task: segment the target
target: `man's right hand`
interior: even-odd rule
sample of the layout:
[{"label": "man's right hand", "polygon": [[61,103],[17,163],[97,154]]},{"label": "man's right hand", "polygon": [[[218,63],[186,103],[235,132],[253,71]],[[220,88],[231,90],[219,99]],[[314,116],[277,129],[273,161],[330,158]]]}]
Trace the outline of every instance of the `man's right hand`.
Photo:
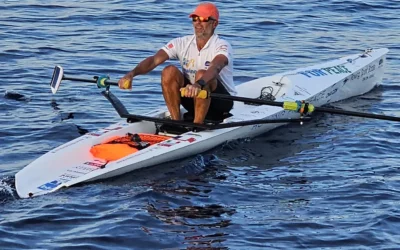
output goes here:
[{"label": "man's right hand", "polygon": [[118,81],[118,85],[120,89],[127,89],[131,90],[132,89],[132,85],[133,77],[131,74],[131,72],[128,73]]}]

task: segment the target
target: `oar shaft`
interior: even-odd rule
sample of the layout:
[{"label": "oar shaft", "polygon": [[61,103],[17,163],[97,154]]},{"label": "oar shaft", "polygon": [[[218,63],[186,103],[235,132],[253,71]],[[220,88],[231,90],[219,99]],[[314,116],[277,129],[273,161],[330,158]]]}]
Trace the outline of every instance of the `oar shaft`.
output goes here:
[{"label": "oar shaft", "polygon": [[[392,121],[400,121],[400,117],[389,116],[377,114],[358,112],[352,111],[348,111],[339,109],[320,107],[314,107],[314,112],[319,112],[344,115],[359,117],[376,119]],[[284,108],[285,102],[280,102],[264,100],[259,99],[242,97],[238,96],[232,96],[223,94],[213,93],[209,93],[209,97],[225,100],[230,100],[250,103],[264,105],[275,106]],[[284,109],[291,110],[286,108]]]},{"label": "oar shaft", "polygon": [[327,108],[321,107],[315,107],[315,111],[313,112],[320,112],[327,113],[344,115],[351,116],[366,118],[378,119],[382,120],[395,121],[400,121],[400,117],[396,117],[383,115],[368,113],[359,112],[342,110],[338,109]]},{"label": "oar shaft", "polygon": [[139,121],[143,120],[172,125],[178,126],[199,128],[206,129],[218,129],[245,126],[260,124],[280,123],[299,122],[299,123],[310,120],[310,118],[306,117],[298,119],[258,119],[245,121],[222,123],[214,125],[206,124],[197,124],[190,122],[178,120],[168,120],[163,118],[155,117],[144,116],[140,115],[130,114],[119,99],[110,91],[102,91],[102,93],[110,102],[121,117],[130,119],[132,121]]},{"label": "oar shaft", "polygon": [[[67,76],[64,74],[62,79],[65,80],[77,81],[84,82],[93,83],[97,83],[97,80],[95,79],[87,79],[83,78],[71,77]],[[111,85],[118,86],[118,82],[114,82],[109,80],[107,80],[104,82],[108,85]]]},{"label": "oar shaft", "polygon": [[246,102],[255,104],[266,105],[272,106],[283,107],[283,102],[279,102],[263,100],[261,99],[249,98],[237,96],[232,96],[224,94],[213,93],[209,93],[210,97],[215,98],[226,100],[231,100],[235,101]]},{"label": "oar shaft", "polygon": [[206,124],[198,124],[190,122],[179,120],[169,120],[161,118],[130,114],[123,113],[123,114],[119,115],[123,118],[133,119],[135,121],[140,121],[142,120],[147,121],[178,126],[194,128],[211,129],[211,130],[216,129],[231,128],[233,127],[246,126],[262,124],[290,123],[297,122],[301,123],[306,122],[311,119],[307,117],[305,118],[293,119],[260,119],[238,122],[234,122],[222,123],[214,125]]}]

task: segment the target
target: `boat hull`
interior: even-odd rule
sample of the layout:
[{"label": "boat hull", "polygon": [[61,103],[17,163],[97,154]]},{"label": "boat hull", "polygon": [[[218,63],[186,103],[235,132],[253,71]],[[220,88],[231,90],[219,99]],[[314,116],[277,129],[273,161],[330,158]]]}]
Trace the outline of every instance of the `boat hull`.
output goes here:
[{"label": "boat hull", "polygon": [[[195,132],[189,132],[176,136],[115,161],[109,162],[94,158],[90,153],[90,148],[115,136],[122,136],[128,133],[156,133],[156,124],[147,121],[131,123],[121,122],[80,137],[53,150],[40,157],[24,168],[16,174],[16,189],[19,196],[25,198],[53,192],[63,187],[68,187],[78,183],[104,179],[124,174],[138,169],[155,165],[201,153],[217,146],[226,141],[242,138],[258,136],[284,124],[264,124]],[[378,49],[341,58],[317,65],[254,80],[236,86],[240,97],[258,98],[263,88],[276,98],[276,101],[286,101],[305,100],[316,106],[320,106],[366,93],[378,85],[382,80],[388,49]],[[225,123],[258,119],[299,118],[299,113],[284,110],[280,107],[251,105],[237,101],[232,112],[233,116],[224,120]],[[163,118],[169,114],[164,110],[155,110],[146,115]]]}]

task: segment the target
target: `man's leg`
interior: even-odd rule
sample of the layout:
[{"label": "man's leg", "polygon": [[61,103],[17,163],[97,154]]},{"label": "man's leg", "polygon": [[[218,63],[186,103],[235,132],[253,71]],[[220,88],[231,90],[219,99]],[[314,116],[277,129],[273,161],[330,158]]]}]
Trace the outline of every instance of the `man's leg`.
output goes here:
[{"label": "man's leg", "polygon": [[[203,123],[209,109],[211,101],[211,98],[203,99],[198,98],[194,98],[195,112],[194,123]],[[211,81],[210,81],[204,89],[210,92],[212,92],[216,89],[217,85],[217,80],[215,79]],[[200,70],[198,71],[197,71],[195,79],[198,80],[201,78],[205,71],[206,70]]]},{"label": "man's leg", "polygon": [[172,65],[170,65],[165,67],[162,71],[161,78],[161,82],[163,94],[166,104],[173,120],[180,120],[180,105],[181,101],[180,94],[180,88],[184,87],[184,79],[183,75],[179,69]]}]

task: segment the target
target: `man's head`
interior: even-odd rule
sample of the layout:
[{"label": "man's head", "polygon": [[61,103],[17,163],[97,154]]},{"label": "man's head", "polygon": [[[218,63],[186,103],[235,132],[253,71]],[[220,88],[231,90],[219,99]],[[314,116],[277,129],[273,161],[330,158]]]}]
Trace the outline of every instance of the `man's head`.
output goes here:
[{"label": "man's head", "polygon": [[203,36],[207,37],[211,36],[214,32],[214,31],[218,24],[219,16],[219,12],[216,6],[212,3],[206,2],[204,2],[199,4],[196,8],[188,17],[192,18],[194,28],[196,36]]},{"label": "man's head", "polygon": [[211,18],[217,21],[219,20],[219,12],[216,6],[212,3],[206,2],[202,2],[204,3],[200,3],[196,8],[189,16],[191,18],[194,16],[199,16],[205,18]]}]

